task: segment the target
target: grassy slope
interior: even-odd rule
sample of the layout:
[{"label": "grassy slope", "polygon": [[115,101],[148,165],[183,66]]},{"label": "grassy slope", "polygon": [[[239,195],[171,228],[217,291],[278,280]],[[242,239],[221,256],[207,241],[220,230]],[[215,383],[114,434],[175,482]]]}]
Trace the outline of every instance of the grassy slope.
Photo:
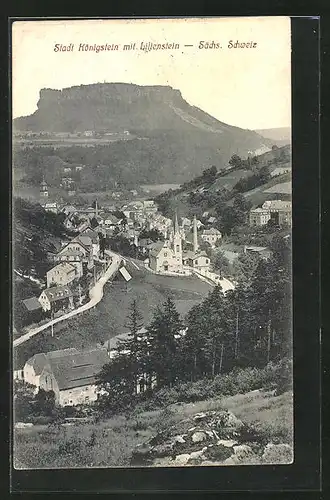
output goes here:
[{"label": "grassy slope", "polygon": [[14,353],[16,366],[21,367],[29,357],[38,352],[42,352],[69,347],[85,348],[95,345],[99,342],[103,342],[120,333],[127,331],[126,322],[132,300],[136,299],[146,324],[150,321],[154,308],[165,301],[167,296],[171,295],[175,301],[179,312],[183,315],[194,305],[202,300],[211,291],[211,286],[195,277],[189,277],[181,278],[155,275],[143,269],[143,265],[140,261],[136,261],[140,267],[139,271],[127,260],[127,267],[133,278],[126,287],[125,283],[116,284],[109,282],[105,286],[103,299],[95,308],[66,322],[56,325],[54,338],[51,337],[50,329],[42,332],[17,348]]},{"label": "grassy slope", "polygon": [[279,396],[274,396],[272,392],[267,392],[258,390],[229,397],[211,399],[188,404],[173,405],[163,410],[147,411],[127,417],[121,415],[96,424],[83,424],[51,429],[46,426],[39,426],[15,431],[15,460],[17,468],[39,468],[78,467],[127,466],[133,449],[136,445],[145,441],[165,427],[202,411],[222,409],[227,408],[246,423],[255,425],[262,432],[266,433],[269,441],[277,437],[283,442],[291,442],[293,422],[292,404],[292,393],[287,392]]},{"label": "grassy slope", "polygon": [[[252,171],[239,169],[228,172],[220,172],[211,186],[207,186],[209,193],[215,193],[219,190],[225,189],[230,190],[242,178],[246,178],[252,175]],[[268,183],[242,194],[255,206],[269,199],[279,198],[277,194],[264,193],[264,191],[269,188],[281,183],[291,181],[291,174],[287,173],[270,180]],[[275,151],[270,151],[258,156],[259,162],[259,169],[263,166],[268,165],[270,173],[278,167],[286,167],[291,165],[287,158],[290,153],[290,146],[286,146]],[[201,184],[197,187],[184,189],[178,193],[173,195],[171,201],[172,206],[177,209],[181,216],[189,216],[191,209],[187,199],[190,192],[194,191],[204,186]],[[283,150],[286,156],[284,160],[277,163],[274,160],[277,154]],[[234,193],[232,198],[228,203],[229,206],[233,203]],[[213,206],[208,208],[211,213],[213,210]]]}]

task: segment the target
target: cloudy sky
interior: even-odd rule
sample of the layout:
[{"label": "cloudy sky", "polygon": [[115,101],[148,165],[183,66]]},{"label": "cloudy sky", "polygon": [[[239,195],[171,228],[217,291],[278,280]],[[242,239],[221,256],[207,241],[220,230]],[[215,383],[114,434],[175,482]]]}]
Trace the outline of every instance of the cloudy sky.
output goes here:
[{"label": "cloudy sky", "polygon": [[[244,128],[257,129],[290,126],[291,118],[290,19],[283,17],[261,18],[241,18],[142,20],[97,20],[17,21],[13,24],[12,45],[12,83],[13,117],[28,115],[36,111],[40,88],[59,89],[75,85],[102,82],[122,82],[143,85],[167,85],[180,90],[184,98],[191,104],[199,107],[223,122]],[[140,50],[122,51],[123,44],[135,43],[138,48],[141,43],[179,43],[180,49],[145,52]],[[118,51],[88,52],[78,50],[80,44],[116,44],[120,47]],[[230,41],[251,42],[258,44],[256,48],[227,48]],[[200,41],[220,43],[221,49],[198,49]],[[54,52],[55,44],[69,45],[74,44],[74,52]],[[184,47],[185,43],[194,47]]]}]

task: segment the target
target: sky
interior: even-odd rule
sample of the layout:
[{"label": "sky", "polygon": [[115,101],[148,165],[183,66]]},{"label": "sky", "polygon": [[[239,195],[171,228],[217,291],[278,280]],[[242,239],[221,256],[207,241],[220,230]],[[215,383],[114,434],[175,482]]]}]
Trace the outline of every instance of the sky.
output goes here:
[{"label": "sky", "polygon": [[[219,120],[228,124],[250,129],[261,129],[291,126],[291,46],[290,19],[286,17],[259,17],[253,18],[156,19],[126,20],[112,19],[98,20],[14,21],[12,36],[12,100],[13,118],[31,114],[36,110],[40,89],[45,88],[60,89],[76,85],[103,82],[121,82],[142,85],[168,85],[181,91],[183,97],[189,104],[199,107]],[[141,43],[179,43],[179,49],[161,50],[146,52],[139,50]],[[118,45],[118,51],[78,51],[80,44],[99,45]],[[251,42],[257,45],[253,48],[229,48],[230,41],[243,43]],[[221,49],[199,48],[201,41],[218,43]],[[54,51],[55,44],[73,45],[74,51]],[[136,43],[136,50],[123,50],[123,44]]]}]

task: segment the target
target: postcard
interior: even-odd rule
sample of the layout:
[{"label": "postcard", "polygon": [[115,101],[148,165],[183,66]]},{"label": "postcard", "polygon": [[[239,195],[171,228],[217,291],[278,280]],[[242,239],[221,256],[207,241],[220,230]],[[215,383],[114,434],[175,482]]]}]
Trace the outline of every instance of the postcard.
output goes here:
[{"label": "postcard", "polygon": [[291,279],[291,30],[289,17],[229,17],[219,18],[16,20],[12,26],[12,81],[13,345],[13,456],[15,470],[133,467],[216,467],[287,464],[294,463]]}]

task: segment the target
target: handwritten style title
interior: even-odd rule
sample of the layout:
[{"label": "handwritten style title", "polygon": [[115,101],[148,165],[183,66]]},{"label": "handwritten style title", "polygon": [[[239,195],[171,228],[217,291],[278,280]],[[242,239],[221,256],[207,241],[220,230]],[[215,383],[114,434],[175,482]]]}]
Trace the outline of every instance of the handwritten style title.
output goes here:
[{"label": "handwritten style title", "polygon": [[139,43],[135,42],[128,44],[122,44],[122,45],[113,43],[111,44],[106,43],[104,44],[92,44],[82,43],[76,44],[72,43],[68,44],[56,43],[54,46],[54,52],[87,52],[91,51],[96,53],[108,51],[133,51],[140,50],[138,51],[148,52],[160,50],[179,50],[185,48],[212,49],[221,49],[225,48],[232,49],[246,49],[257,48],[257,42],[253,41],[249,41],[229,40],[224,46],[222,42],[211,40],[213,41],[199,41],[197,45],[191,44],[167,43],[155,43],[143,41]]}]

